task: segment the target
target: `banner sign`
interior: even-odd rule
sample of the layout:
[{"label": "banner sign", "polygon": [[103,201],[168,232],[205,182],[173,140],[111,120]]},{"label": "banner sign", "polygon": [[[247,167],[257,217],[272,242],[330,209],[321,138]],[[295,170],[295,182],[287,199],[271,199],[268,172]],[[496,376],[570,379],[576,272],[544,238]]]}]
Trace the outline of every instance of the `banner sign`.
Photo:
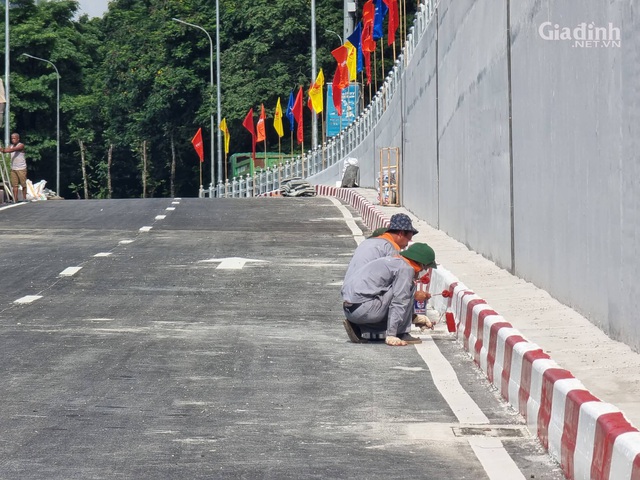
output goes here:
[{"label": "banner sign", "polygon": [[327,86],[327,98],[326,102],[327,112],[327,120],[326,133],[327,137],[336,136],[344,129],[354,122],[359,114],[360,84],[351,84],[342,91],[342,116],[338,115],[333,102],[332,93],[332,87],[330,82]]}]

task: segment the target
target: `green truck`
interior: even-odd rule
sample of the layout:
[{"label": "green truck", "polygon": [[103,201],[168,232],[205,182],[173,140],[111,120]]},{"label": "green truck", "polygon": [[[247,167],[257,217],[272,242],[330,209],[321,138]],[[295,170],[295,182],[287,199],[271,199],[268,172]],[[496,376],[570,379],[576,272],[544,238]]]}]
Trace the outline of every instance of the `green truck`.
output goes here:
[{"label": "green truck", "polygon": [[229,174],[229,179],[236,177],[245,176],[254,173],[254,168],[259,171],[268,168],[277,167],[279,163],[284,163],[290,160],[293,156],[274,152],[256,152],[256,156],[255,165],[252,165],[252,156],[251,151],[247,153],[238,153],[232,154],[229,158],[230,169]]}]

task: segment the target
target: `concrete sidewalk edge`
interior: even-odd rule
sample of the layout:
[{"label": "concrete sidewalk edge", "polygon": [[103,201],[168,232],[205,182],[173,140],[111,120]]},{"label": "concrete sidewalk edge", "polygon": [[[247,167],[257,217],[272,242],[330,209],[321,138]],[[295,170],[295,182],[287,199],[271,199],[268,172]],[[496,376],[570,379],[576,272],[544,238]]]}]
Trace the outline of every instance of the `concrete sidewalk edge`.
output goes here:
[{"label": "concrete sidewalk edge", "polygon": [[[614,406],[595,397],[567,370],[560,367],[538,346],[525,338],[481,298],[442,266],[431,273],[430,293],[449,292],[449,297],[434,297],[434,306],[442,313],[452,314],[457,327],[457,337],[465,349],[506,401],[525,418],[529,430],[536,435],[550,455],[559,462],[568,479],[620,480],[625,479],[640,480],[640,432],[628,422],[623,413]],[[360,213],[365,224],[372,230],[387,225],[388,218],[355,190],[321,185],[315,185],[317,195],[335,197],[349,204]]]}]

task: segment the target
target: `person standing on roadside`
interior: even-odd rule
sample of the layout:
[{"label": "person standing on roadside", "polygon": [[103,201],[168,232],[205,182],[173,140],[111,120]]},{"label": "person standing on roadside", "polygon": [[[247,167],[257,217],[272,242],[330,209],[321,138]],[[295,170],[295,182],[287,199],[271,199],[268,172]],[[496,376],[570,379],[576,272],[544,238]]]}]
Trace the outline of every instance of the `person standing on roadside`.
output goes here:
[{"label": "person standing on roadside", "polygon": [[27,187],[26,183],[27,177],[27,168],[26,159],[24,151],[24,144],[20,142],[20,135],[15,132],[11,134],[11,145],[2,149],[3,153],[11,153],[11,164],[10,181],[13,188],[13,194],[14,202],[18,202],[18,185],[22,185],[23,198],[26,202]]}]

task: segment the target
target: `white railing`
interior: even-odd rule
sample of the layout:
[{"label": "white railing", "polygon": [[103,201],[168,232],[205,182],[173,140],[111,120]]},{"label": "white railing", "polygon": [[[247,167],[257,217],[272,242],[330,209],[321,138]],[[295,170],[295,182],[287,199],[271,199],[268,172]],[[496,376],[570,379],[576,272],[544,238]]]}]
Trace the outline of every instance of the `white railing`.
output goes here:
[{"label": "white railing", "polygon": [[281,183],[284,179],[295,177],[307,178],[342,160],[361,143],[374,129],[401,85],[401,79],[414,53],[418,43],[422,38],[434,16],[439,0],[423,0],[420,5],[402,51],[396,60],[394,66],[370,103],[353,123],[338,135],[330,138],[322,145],[299,156],[284,164],[258,171],[253,176],[239,177],[198,192],[200,197],[213,197],[230,198],[251,197],[279,190]]}]

